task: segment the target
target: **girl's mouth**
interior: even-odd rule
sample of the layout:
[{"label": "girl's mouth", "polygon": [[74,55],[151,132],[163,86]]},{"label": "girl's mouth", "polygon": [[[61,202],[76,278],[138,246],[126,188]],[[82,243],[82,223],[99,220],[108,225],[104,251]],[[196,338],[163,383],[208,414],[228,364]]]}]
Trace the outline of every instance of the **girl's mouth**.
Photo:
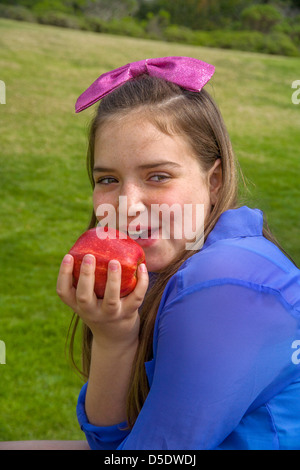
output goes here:
[{"label": "girl's mouth", "polygon": [[149,246],[155,243],[160,237],[160,228],[158,227],[139,227],[132,230],[130,229],[126,230],[126,232],[130,238],[131,238],[137,242],[140,246],[144,247]]},{"label": "girl's mouth", "polygon": [[[153,238],[155,234],[158,234],[159,228],[156,228],[146,227],[144,228],[139,228],[135,230],[128,229],[127,232],[128,236],[134,239],[140,238],[142,239],[146,239]],[[156,235],[156,239],[157,238],[159,237]]]}]

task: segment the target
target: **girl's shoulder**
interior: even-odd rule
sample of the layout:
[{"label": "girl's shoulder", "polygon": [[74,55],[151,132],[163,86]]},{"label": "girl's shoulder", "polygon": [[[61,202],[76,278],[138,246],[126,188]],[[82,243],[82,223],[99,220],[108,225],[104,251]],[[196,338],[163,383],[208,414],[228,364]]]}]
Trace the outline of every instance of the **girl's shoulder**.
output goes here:
[{"label": "girl's shoulder", "polygon": [[278,278],[296,277],[300,275],[300,271],[294,264],[275,244],[268,240],[262,235],[257,236],[229,238],[219,240],[203,249],[188,259],[186,264],[182,266],[178,273],[185,280],[191,281],[194,279],[201,282],[219,278],[227,278],[238,279],[270,286],[274,284]]},{"label": "girl's shoulder", "polygon": [[184,284],[192,282],[204,282],[214,279],[237,279],[263,285],[275,286],[278,279],[285,279],[299,275],[299,270],[283,252],[273,243],[263,236],[263,215],[262,211],[244,206],[237,209],[228,210],[223,213],[205,242],[203,248],[184,263],[178,273]]},{"label": "girl's shoulder", "polygon": [[281,295],[291,305],[297,304],[300,312],[300,271],[284,253],[278,247],[261,235],[256,236],[229,238],[218,240],[198,252],[185,261],[169,282],[165,300],[169,301],[188,292],[220,285],[239,285],[259,292],[268,290]]}]

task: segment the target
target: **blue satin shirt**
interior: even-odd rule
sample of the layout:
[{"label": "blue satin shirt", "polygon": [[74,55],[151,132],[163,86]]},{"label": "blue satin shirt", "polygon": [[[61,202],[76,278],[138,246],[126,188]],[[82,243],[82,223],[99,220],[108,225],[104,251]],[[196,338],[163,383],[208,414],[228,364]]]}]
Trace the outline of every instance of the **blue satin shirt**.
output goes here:
[{"label": "blue satin shirt", "polygon": [[201,250],[186,261],[169,281],[165,289],[157,315],[153,341],[153,359],[145,364],[150,390],[132,431],[122,429],[126,423],[105,427],[97,427],[88,422],[85,411],[85,396],[87,384],[83,386],[78,399],[77,416],[91,449],[185,450],[218,449],[251,450],[300,449],[300,271],[279,249],[262,235],[263,216],[260,210],[243,207],[223,213]]}]

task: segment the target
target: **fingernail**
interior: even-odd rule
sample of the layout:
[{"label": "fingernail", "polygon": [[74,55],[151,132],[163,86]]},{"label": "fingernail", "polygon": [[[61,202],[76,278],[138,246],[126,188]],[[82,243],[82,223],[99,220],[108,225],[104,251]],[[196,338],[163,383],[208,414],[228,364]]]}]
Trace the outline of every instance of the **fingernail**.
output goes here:
[{"label": "fingernail", "polygon": [[119,263],[117,261],[111,260],[109,263],[109,269],[112,271],[118,271],[119,267]]},{"label": "fingernail", "polygon": [[64,257],[62,262],[65,264],[71,264],[72,260],[72,256],[70,254],[66,254]]},{"label": "fingernail", "polygon": [[85,255],[83,259],[83,263],[86,264],[90,265],[93,264],[94,260],[94,259],[93,255]]},{"label": "fingernail", "polygon": [[142,272],[147,272],[147,269],[145,264],[143,263],[142,262],[139,266],[139,270]]}]

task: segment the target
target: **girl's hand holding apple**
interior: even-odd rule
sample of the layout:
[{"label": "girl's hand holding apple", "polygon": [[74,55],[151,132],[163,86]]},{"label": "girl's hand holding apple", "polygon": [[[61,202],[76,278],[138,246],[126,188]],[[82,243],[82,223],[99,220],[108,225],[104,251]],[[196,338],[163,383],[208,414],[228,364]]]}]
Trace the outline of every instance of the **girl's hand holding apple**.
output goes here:
[{"label": "girl's hand holding apple", "polygon": [[[107,347],[114,346],[118,344],[126,347],[137,342],[139,331],[139,318],[138,309],[142,303],[148,286],[148,276],[143,252],[139,245],[130,239],[123,240],[118,238],[101,240],[96,236],[96,228],[83,234],[62,261],[57,283],[57,292],[63,302],[70,306],[81,318],[91,330],[93,334],[93,341]],[[103,299],[98,297],[94,291],[103,293]],[[129,254],[126,258],[126,246]]]}]

